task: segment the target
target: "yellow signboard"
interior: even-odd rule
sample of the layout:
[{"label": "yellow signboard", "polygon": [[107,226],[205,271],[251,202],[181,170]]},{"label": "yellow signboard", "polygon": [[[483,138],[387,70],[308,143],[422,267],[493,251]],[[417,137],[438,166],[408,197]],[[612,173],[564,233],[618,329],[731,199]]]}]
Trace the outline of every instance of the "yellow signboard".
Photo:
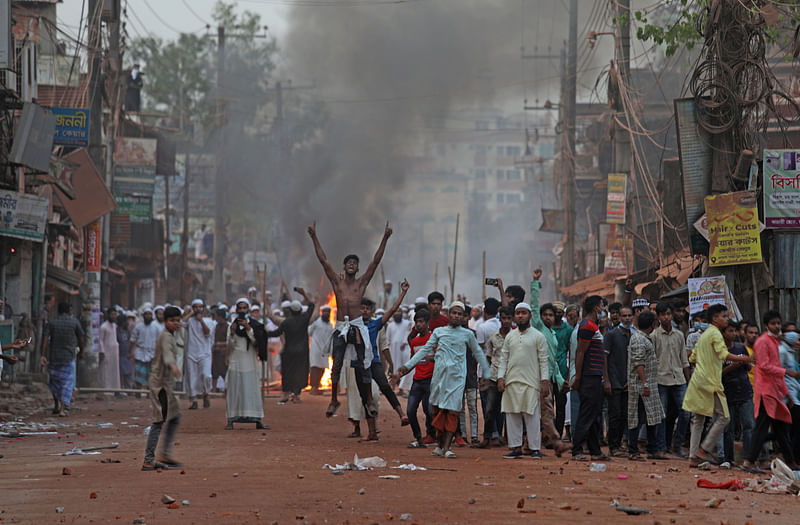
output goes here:
[{"label": "yellow signboard", "polygon": [[710,248],[709,252],[710,266],[720,266],[746,264],[762,262],[762,258],[756,196],[754,192],[743,191],[739,192],[722,194],[705,197],[705,207],[707,216]]}]

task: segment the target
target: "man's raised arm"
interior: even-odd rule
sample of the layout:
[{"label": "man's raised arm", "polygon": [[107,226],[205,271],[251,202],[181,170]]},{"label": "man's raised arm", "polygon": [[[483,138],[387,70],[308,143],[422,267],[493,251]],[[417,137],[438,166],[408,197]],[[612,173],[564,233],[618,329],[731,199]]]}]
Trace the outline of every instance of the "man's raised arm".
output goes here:
[{"label": "man's raised arm", "polygon": [[308,232],[313,243],[316,255],[322,266],[325,273],[329,280],[333,283],[338,279],[337,275],[328,261],[326,256],[320,244],[316,234],[316,221],[314,221],[311,226],[308,227]]},{"label": "man's raised arm", "polygon": [[378,267],[383,256],[388,239],[392,235],[393,231],[389,226],[388,220],[387,221],[384,234],[380,244],[372,260],[362,278],[364,279],[365,285],[369,283]]}]

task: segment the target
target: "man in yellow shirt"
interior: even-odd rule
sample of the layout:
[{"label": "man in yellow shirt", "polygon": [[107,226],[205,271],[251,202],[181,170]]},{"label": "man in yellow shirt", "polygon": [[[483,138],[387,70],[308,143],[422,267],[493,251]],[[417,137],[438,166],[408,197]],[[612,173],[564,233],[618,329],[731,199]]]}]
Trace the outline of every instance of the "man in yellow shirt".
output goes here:
[{"label": "man in yellow shirt", "polygon": [[[747,325],[745,332],[745,343],[747,352],[749,356],[754,356],[754,351],[753,347],[760,334],[759,327],[754,322]],[[748,376],[752,387],[754,388],[754,373],[755,367],[751,367],[748,371]]]},{"label": "man in yellow shirt", "polygon": [[[692,413],[690,448],[690,466],[695,467],[712,460],[720,436],[729,422],[729,413],[722,383],[722,365],[724,361],[752,363],[752,357],[729,354],[721,331],[728,325],[728,314],[726,305],[713,305],[707,310],[711,324],[698,341],[689,359],[690,363],[695,364],[695,370],[689,382],[683,404],[683,409]],[[716,417],[704,440],[700,443],[706,417]]]}]

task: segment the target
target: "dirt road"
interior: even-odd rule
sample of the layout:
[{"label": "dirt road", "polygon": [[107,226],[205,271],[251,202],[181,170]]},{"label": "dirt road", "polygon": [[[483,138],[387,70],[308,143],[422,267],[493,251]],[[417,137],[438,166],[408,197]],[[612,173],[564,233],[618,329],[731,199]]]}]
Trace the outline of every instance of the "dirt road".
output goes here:
[{"label": "dirt road", "polygon": [[[186,467],[160,472],[140,472],[150,405],[147,399],[81,396],[73,405],[78,408],[65,420],[40,412],[25,421],[52,423],[59,434],[0,440],[0,520],[9,523],[132,523],[139,517],[146,523],[305,523],[367,524],[400,521],[403,514],[413,515],[409,523],[499,523],[559,521],[565,523],[594,523],[616,521],[627,523],[796,523],[800,518],[800,501],[797,497],[696,488],[696,474],[716,482],[739,476],[740,471],[690,472],[687,461],[633,463],[622,458],[609,462],[607,472],[591,473],[588,465],[557,458],[549,451],[544,459],[503,460],[503,449],[457,448],[458,460],[431,457],[428,450],[407,449],[412,433],[382,404],[380,443],[364,444],[345,437],[352,428],[343,416],[325,419],[326,398],[304,396],[303,403],[278,406],[274,398],[265,399],[265,421],[272,429],[258,432],[252,425],[237,425],[236,431],[223,431],[225,414],[224,399],[214,398],[212,408],[184,412],[174,454]],[[383,457],[389,466],[371,471],[347,471],[338,476],[321,465],[350,462],[354,455]],[[94,455],[53,456],[76,447],[106,445],[116,442],[120,447]],[[609,505],[615,499],[621,504],[647,508],[652,515],[628,516]],[[388,468],[405,463],[456,471],[409,471]],[[165,493],[187,504],[172,509],[159,501]],[[711,498],[725,499],[717,509],[703,506]],[[380,479],[384,475],[397,475],[399,479]],[[66,466],[72,474],[61,474]]]}]

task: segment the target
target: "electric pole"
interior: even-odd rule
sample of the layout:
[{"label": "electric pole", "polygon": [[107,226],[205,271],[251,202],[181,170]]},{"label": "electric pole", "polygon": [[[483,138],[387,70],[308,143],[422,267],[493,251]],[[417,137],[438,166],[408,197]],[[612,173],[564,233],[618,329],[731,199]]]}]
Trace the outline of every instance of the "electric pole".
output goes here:
[{"label": "electric pole", "polygon": [[[631,138],[628,132],[621,123],[628,121],[622,94],[629,94],[630,82],[630,0],[618,0],[616,6],[615,43],[615,60],[620,80],[617,92],[617,99],[611,101],[616,112],[616,122],[614,128],[614,172],[628,175],[628,186],[635,189],[632,163]],[[626,268],[629,261],[633,260],[635,265],[635,259],[632,254],[628,254],[628,248],[626,230],[636,231],[636,226],[633,215],[626,212],[626,223],[622,227],[618,235],[623,237]],[[629,267],[627,271],[628,275],[634,271],[634,267]]]},{"label": "electric pole", "polygon": [[[212,286],[216,299],[222,301],[227,300],[226,295],[224,273],[224,262],[226,242],[226,230],[225,181],[223,161],[225,153],[225,127],[227,126],[226,105],[223,98],[224,94],[225,62],[225,27],[219,25],[217,35],[218,39],[217,58],[217,93],[216,116],[218,133],[217,153],[215,161],[216,174],[215,179],[215,225],[213,251],[213,273]],[[185,223],[184,228],[189,226]]]},{"label": "electric pole", "polygon": [[578,9],[577,0],[570,0],[569,9],[569,38],[567,48],[567,59],[566,76],[561,80],[564,84],[562,140],[562,159],[567,162],[562,162],[566,169],[566,178],[562,199],[565,216],[565,244],[562,256],[562,271],[561,288],[567,286],[574,281],[575,255],[576,216],[575,203],[575,187],[576,183],[575,172],[576,109],[577,57],[577,17]]}]

